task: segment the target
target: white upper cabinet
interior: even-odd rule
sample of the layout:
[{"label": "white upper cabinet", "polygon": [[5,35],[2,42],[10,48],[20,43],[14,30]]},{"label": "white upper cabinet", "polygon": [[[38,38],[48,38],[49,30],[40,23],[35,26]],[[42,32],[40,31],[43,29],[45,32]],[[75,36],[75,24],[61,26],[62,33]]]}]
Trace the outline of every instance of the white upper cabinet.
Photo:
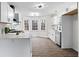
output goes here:
[{"label": "white upper cabinet", "polygon": [[7,19],[9,23],[13,23],[14,14],[13,10],[10,6],[9,4],[8,7],[7,12],[8,12],[7,16],[8,18]]},{"label": "white upper cabinet", "polygon": [[12,23],[13,19],[12,21],[13,17],[13,10],[12,9],[7,2],[1,2],[1,8],[0,6],[1,10],[1,17],[0,22],[8,23]]},{"label": "white upper cabinet", "polygon": [[8,22],[7,19],[7,8],[8,4],[5,2],[1,2],[1,22]]}]

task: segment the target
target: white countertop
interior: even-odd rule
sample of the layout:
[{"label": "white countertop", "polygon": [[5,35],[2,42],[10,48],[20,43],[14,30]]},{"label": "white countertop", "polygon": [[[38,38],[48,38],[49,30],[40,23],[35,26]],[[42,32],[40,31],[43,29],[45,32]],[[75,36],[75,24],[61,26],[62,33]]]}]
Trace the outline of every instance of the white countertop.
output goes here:
[{"label": "white countertop", "polygon": [[0,35],[0,38],[30,38],[31,36],[29,34],[21,33],[18,35],[15,34],[17,33],[7,33],[9,34],[4,34]]}]

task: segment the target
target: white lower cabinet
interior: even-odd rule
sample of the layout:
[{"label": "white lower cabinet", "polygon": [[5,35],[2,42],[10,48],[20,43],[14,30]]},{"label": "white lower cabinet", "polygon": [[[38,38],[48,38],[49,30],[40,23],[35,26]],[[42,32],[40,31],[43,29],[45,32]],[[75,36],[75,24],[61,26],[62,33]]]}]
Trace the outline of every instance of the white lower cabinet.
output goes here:
[{"label": "white lower cabinet", "polygon": [[60,37],[60,32],[56,31],[55,32],[55,39],[56,45],[57,43],[60,47],[61,45],[61,37],[60,39],[61,35]]},{"label": "white lower cabinet", "polygon": [[30,39],[28,38],[20,38],[16,39],[18,38],[15,38],[11,39],[0,39],[0,57],[31,57],[32,56],[30,50],[31,52],[31,48],[29,47],[31,47],[30,43]]}]

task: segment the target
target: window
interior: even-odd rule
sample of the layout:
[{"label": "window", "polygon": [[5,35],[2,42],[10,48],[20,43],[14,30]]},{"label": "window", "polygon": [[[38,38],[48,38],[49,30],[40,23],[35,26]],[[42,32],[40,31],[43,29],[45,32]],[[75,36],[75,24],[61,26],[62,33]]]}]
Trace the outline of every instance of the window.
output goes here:
[{"label": "window", "polygon": [[29,25],[28,20],[25,20],[24,23],[25,30],[29,30]]},{"label": "window", "polygon": [[32,20],[32,30],[38,30],[38,27],[37,20]]},{"label": "window", "polygon": [[45,30],[45,20],[42,20],[41,25],[41,30]]}]

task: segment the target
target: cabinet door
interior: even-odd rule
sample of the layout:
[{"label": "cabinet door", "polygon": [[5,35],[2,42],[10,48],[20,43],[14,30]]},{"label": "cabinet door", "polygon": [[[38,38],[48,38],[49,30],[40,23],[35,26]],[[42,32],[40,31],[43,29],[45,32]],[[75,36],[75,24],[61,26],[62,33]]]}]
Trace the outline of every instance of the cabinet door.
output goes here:
[{"label": "cabinet door", "polygon": [[58,45],[60,45],[60,32],[56,31],[55,34],[55,40]]},{"label": "cabinet door", "polygon": [[7,19],[9,23],[12,23],[13,21],[14,15],[13,10],[8,4],[7,9],[8,9],[7,12],[8,13],[7,16],[8,18]]},{"label": "cabinet door", "polygon": [[8,22],[7,19],[7,5],[9,5],[5,2],[1,2],[1,22]]}]

